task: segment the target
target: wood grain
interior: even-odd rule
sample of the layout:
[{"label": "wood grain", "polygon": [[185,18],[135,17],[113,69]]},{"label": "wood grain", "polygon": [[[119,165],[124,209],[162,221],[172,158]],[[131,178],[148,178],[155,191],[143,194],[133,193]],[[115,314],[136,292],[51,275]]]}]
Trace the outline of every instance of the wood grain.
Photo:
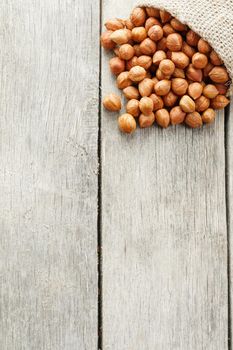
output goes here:
[{"label": "wood grain", "polygon": [[[198,130],[191,130],[182,126],[162,130],[156,127],[145,130],[138,130],[131,137],[119,133],[117,126],[117,116],[102,111],[102,197],[103,283],[103,350],[122,350],[202,350],[224,350],[228,349],[227,340],[228,319],[227,310],[227,245],[225,184],[224,116],[220,112],[214,125]],[[127,18],[135,2],[105,0],[103,8],[103,20],[117,16]],[[117,91],[114,80],[110,75],[107,62],[109,57],[103,52],[102,79],[102,88],[103,96],[110,91]]]},{"label": "wood grain", "polygon": [[0,61],[0,123],[1,127],[0,148],[0,217],[1,246],[0,329],[0,348],[6,350],[54,350],[97,349],[97,173],[98,169],[97,154],[98,110],[99,9],[92,1],[50,0],[33,1],[29,0],[9,0],[0,3],[0,42],[1,46]]}]

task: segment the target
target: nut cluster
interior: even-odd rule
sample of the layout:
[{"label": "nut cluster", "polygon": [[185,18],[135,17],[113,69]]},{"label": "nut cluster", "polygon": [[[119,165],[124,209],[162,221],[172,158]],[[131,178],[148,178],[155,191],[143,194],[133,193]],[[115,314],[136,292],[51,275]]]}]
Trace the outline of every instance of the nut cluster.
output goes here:
[{"label": "nut cluster", "polygon": [[[206,123],[211,123],[215,118],[215,110],[222,109],[228,105],[229,100],[226,96],[230,82],[228,73],[221,59],[206,41],[201,38],[186,25],[174,18],[166,11],[148,7],[144,8],[138,7],[133,10],[129,19],[125,20],[117,19],[108,20],[105,24],[106,30],[101,37],[101,44],[105,49],[114,51],[115,57],[111,58],[109,64],[111,72],[116,76],[117,87],[122,90],[124,95],[128,101],[126,107],[126,113],[119,117],[118,122],[120,130],[127,133],[133,132],[137,128],[136,118],[141,128],[149,127],[155,122],[164,129],[170,124],[174,125],[184,123],[193,128],[199,127]],[[121,98],[113,93],[103,99],[104,107],[110,111],[119,111],[121,107]]]}]

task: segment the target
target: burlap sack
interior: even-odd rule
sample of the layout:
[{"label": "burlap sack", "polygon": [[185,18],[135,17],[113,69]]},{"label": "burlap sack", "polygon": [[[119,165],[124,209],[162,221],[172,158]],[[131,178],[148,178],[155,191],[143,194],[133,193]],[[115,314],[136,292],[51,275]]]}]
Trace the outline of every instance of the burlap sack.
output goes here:
[{"label": "burlap sack", "polygon": [[[187,24],[191,29],[197,33],[204,39],[209,42],[213,48],[223,60],[232,80],[233,77],[233,0],[154,0],[148,0],[144,2],[142,0],[137,2],[137,6],[142,6],[153,7],[166,10],[183,23]],[[231,90],[232,92],[232,85]]]}]

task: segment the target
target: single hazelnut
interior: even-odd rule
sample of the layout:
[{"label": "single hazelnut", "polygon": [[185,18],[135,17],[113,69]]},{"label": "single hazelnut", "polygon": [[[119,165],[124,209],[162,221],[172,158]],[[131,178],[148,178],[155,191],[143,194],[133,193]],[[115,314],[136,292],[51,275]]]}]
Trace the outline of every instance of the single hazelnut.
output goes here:
[{"label": "single hazelnut", "polygon": [[135,51],[135,56],[137,56],[138,57],[142,55],[142,53],[140,49],[140,46],[141,45],[137,44],[133,46]]},{"label": "single hazelnut", "polygon": [[134,66],[136,67],[132,67],[129,72],[129,79],[134,82],[138,82],[144,79],[146,75],[146,71],[143,67],[139,66]]},{"label": "single hazelnut", "polygon": [[164,96],[168,94],[171,88],[171,81],[169,80],[162,80],[157,83],[156,83],[154,88],[155,92],[158,96]]},{"label": "single hazelnut", "polygon": [[151,94],[149,97],[152,99],[154,107],[153,106],[153,111],[155,111],[163,108],[164,107],[164,103],[162,98],[161,97],[156,95],[157,94]]},{"label": "single hazelnut", "polygon": [[139,117],[139,124],[140,128],[146,128],[152,126],[155,120],[155,116],[153,112],[148,115],[141,114]]},{"label": "single hazelnut", "polygon": [[175,31],[172,26],[168,23],[164,25],[163,28],[163,34],[166,38],[169,34],[175,33]]},{"label": "single hazelnut", "polygon": [[202,70],[200,69],[195,68],[192,64],[190,64],[187,69],[186,72],[186,77],[190,80],[200,82],[202,81],[203,75]]},{"label": "single hazelnut", "polygon": [[159,41],[163,36],[163,30],[159,25],[155,25],[151,27],[148,31],[148,36],[154,41]]},{"label": "single hazelnut", "polygon": [[209,62],[203,70],[203,74],[204,78],[210,77],[209,76],[210,71],[214,68],[214,65],[213,64]]},{"label": "single hazelnut", "polygon": [[141,42],[147,37],[147,33],[145,28],[143,27],[136,27],[132,29],[132,39],[136,42]]},{"label": "single hazelnut", "polygon": [[220,95],[226,95],[226,94],[228,90],[228,86],[227,86],[224,84],[215,84],[216,87]]},{"label": "single hazelnut", "polygon": [[186,113],[182,110],[180,106],[175,106],[177,107],[173,107],[170,112],[170,116],[171,124],[174,125],[180,124],[183,123],[184,120],[186,116]]},{"label": "single hazelnut", "polygon": [[143,55],[137,58],[137,65],[142,67],[147,70],[149,69],[152,64],[152,59],[151,57],[146,55]]},{"label": "single hazelnut", "polygon": [[210,71],[209,76],[212,81],[216,83],[225,83],[229,80],[229,76],[225,68],[221,67],[215,67]]},{"label": "single hazelnut", "polygon": [[187,114],[187,115],[185,119],[185,124],[192,128],[198,128],[202,126],[202,124],[203,124],[201,115],[197,112],[194,111],[194,112]]},{"label": "single hazelnut", "polygon": [[197,46],[199,52],[204,54],[208,54],[211,50],[211,48],[207,41],[205,41],[205,40],[201,38],[202,39],[199,39]]},{"label": "single hazelnut", "polygon": [[163,97],[164,105],[167,107],[173,107],[176,103],[178,98],[177,94],[176,96],[171,90],[168,94]]},{"label": "single hazelnut", "polygon": [[218,66],[219,66],[223,64],[223,62],[218,55],[213,49],[210,54],[210,60],[213,65]]},{"label": "single hazelnut", "polygon": [[215,118],[216,114],[216,112],[211,108],[209,108],[203,112],[202,115],[202,121],[205,123],[209,124],[213,122]]},{"label": "single hazelnut", "polygon": [[160,16],[160,10],[153,7],[146,7],[146,12],[149,17],[154,17],[159,18]]},{"label": "single hazelnut", "polygon": [[126,61],[126,70],[128,70],[128,71],[133,67],[138,65],[138,57],[135,56],[130,59],[131,60]]},{"label": "single hazelnut", "polygon": [[185,31],[187,30],[187,26],[175,18],[173,18],[170,23],[173,29],[177,31]]},{"label": "single hazelnut", "polygon": [[208,59],[207,56],[201,53],[198,52],[194,54],[192,58],[192,63],[194,67],[198,69],[202,69],[205,68],[208,63]]},{"label": "single hazelnut", "polygon": [[117,75],[124,71],[125,69],[125,61],[120,59],[119,57],[112,57],[114,58],[110,59],[109,64],[111,72],[115,75]]},{"label": "single hazelnut", "polygon": [[200,96],[197,100],[196,98],[195,105],[195,107],[196,111],[201,112],[202,112],[209,108],[210,104],[210,100],[204,96]]},{"label": "single hazelnut", "polygon": [[144,9],[140,7],[138,7],[134,9],[131,14],[130,19],[134,26],[138,27],[143,25],[145,23],[146,17],[146,13]]},{"label": "single hazelnut", "polygon": [[123,90],[124,95],[127,99],[131,100],[129,99],[138,99],[139,97],[139,92],[137,88],[133,86],[129,86],[124,89]]},{"label": "single hazelnut", "polygon": [[103,104],[105,108],[109,111],[119,111],[121,108],[121,100],[119,96],[113,93],[112,93],[108,95],[103,99]]},{"label": "single hazelnut", "polygon": [[119,74],[116,81],[117,82],[117,86],[119,89],[123,89],[133,84],[132,83],[132,82],[129,77],[129,72],[123,72]]},{"label": "single hazelnut", "polygon": [[211,99],[215,98],[219,93],[219,92],[215,85],[211,84],[209,84],[205,86],[203,90],[203,95],[208,98]]},{"label": "single hazelnut", "polygon": [[111,31],[106,31],[102,33],[101,38],[101,44],[103,48],[107,50],[110,50],[114,49],[115,45],[116,45],[114,41],[112,41],[111,36],[113,32]]},{"label": "single hazelnut", "polygon": [[119,29],[123,29],[124,27],[124,26],[120,20],[116,19],[111,19],[107,21],[106,20],[105,25],[106,29],[111,31],[115,31]]},{"label": "single hazelnut", "polygon": [[153,103],[152,99],[148,97],[142,97],[140,101],[139,102],[139,107],[141,111],[144,115],[148,115],[152,113],[153,111],[154,104]]},{"label": "single hazelnut", "polygon": [[166,53],[164,51],[160,50],[158,51],[156,51],[153,56],[153,65],[154,63],[157,67],[159,65],[162,60],[166,59]]},{"label": "single hazelnut", "polygon": [[169,112],[165,109],[160,109],[155,112],[155,117],[157,124],[163,128],[167,128],[170,122],[170,117]]},{"label": "single hazelnut", "polygon": [[133,57],[135,52],[134,51],[134,47],[129,44],[124,44],[120,46],[119,51],[119,57],[124,60],[129,60]]},{"label": "single hazelnut", "polygon": [[185,79],[179,78],[176,78],[172,79],[172,89],[175,94],[179,96],[181,96],[185,95],[186,92],[188,88],[188,83]]},{"label": "single hazelnut", "polygon": [[190,97],[194,100],[198,99],[202,94],[203,90],[203,86],[200,84],[202,83],[194,82],[190,84],[188,88],[188,93]]},{"label": "single hazelnut", "polygon": [[147,32],[148,32],[150,28],[154,25],[159,25],[161,28],[162,26],[158,19],[157,19],[153,17],[149,17],[146,21],[145,24],[145,28]]},{"label": "single hazelnut", "polygon": [[160,69],[157,69],[156,74],[156,78],[159,80],[170,80],[170,74],[169,76],[164,74]]},{"label": "single hazelnut", "polygon": [[191,59],[195,53],[196,52],[194,48],[189,45],[184,41],[182,45],[182,52],[185,54]]},{"label": "single hazelnut", "polygon": [[186,41],[188,45],[193,46],[197,46],[198,42],[200,38],[200,36],[191,30],[189,30],[186,35]]},{"label": "single hazelnut", "polygon": [[175,69],[175,65],[172,61],[168,59],[165,59],[161,61],[159,65],[159,68],[163,74],[169,76],[173,74]]},{"label": "single hazelnut", "polygon": [[180,104],[181,109],[185,112],[187,113],[191,113],[195,111],[195,103],[188,95],[184,95],[181,99],[179,104]]},{"label": "single hazelnut", "polygon": [[177,33],[173,33],[173,34],[168,35],[167,40],[167,46],[168,50],[177,52],[181,50],[183,41],[181,35]]},{"label": "single hazelnut", "polygon": [[132,30],[134,27],[134,25],[130,19],[126,19],[125,21],[125,25],[127,29]]},{"label": "single hazelnut", "polygon": [[126,109],[127,113],[128,113],[135,117],[138,117],[140,113],[139,105],[139,101],[135,99],[131,99],[131,101],[130,99],[126,105]]},{"label": "single hazelnut", "polygon": [[118,123],[119,129],[123,132],[127,133],[131,133],[135,131],[136,129],[136,122],[134,118],[131,114],[126,113],[122,115],[118,118]]},{"label": "single hazelnut", "polygon": [[153,80],[148,78],[146,78],[142,80],[138,85],[138,89],[140,93],[140,94],[142,97],[149,96],[151,95],[153,90],[154,90],[154,86],[155,84]]},{"label": "single hazelnut", "polygon": [[185,53],[181,52],[172,52],[171,55],[171,59],[177,68],[183,69],[186,68],[189,64],[190,60],[189,58]]},{"label": "single hazelnut", "polygon": [[112,41],[119,45],[125,44],[128,43],[129,39],[128,33],[126,29],[121,29],[117,30],[113,32],[112,33],[110,37]]},{"label": "single hazelnut", "polygon": [[170,21],[172,17],[170,13],[164,10],[160,10],[160,16],[162,23],[166,23]]},{"label": "single hazelnut", "polygon": [[185,78],[185,74],[184,70],[179,68],[175,68],[174,72],[173,73],[173,77],[176,78]]},{"label": "single hazelnut", "polygon": [[162,50],[166,52],[167,50],[167,38],[163,37],[160,41],[157,42],[157,50]]},{"label": "single hazelnut", "polygon": [[142,54],[147,55],[153,55],[156,50],[156,43],[152,40],[149,38],[147,38],[143,40],[140,44],[140,49],[142,53]]},{"label": "single hazelnut", "polygon": [[218,95],[213,99],[211,101],[211,107],[214,109],[218,109],[216,110],[223,109],[230,103],[229,99],[228,99],[223,95]]}]

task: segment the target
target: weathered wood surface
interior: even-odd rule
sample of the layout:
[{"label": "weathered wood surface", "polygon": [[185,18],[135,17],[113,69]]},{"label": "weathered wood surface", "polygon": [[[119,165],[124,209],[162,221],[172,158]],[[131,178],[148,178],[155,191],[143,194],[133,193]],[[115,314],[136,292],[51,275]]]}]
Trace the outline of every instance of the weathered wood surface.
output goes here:
[{"label": "weathered wood surface", "polygon": [[[224,114],[220,112],[215,125],[194,131],[184,127],[170,128],[164,131],[156,127],[148,130],[139,130],[132,136],[121,135],[117,129],[116,117],[102,111],[102,215],[103,269],[103,349],[120,350],[190,350],[226,350],[228,333],[227,276],[227,243],[225,185]],[[135,2],[121,0],[117,1],[105,0],[103,4],[103,20],[116,16],[125,18],[129,13]],[[108,58],[104,52],[102,68],[102,94],[116,90],[114,80],[110,75],[108,68]]]},{"label": "weathered wood surface", "polygon": [[99,35],[99,9],[93,1],[48,0],[35,1],[27,0],[11,0],[0,2],[0,44],[1,48],[0,61],[0,123],[1,127],[0,170],[1,261],[0,318],[0,349],[5,350],[97,350],[97,186],[98,83]]}]

